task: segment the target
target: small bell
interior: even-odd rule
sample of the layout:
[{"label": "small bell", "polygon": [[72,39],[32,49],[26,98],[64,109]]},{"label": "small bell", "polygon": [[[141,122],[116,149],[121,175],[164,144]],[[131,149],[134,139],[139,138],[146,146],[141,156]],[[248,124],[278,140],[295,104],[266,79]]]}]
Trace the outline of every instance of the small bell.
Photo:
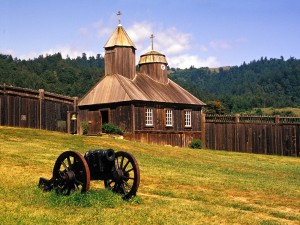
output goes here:
[{"label": "small bell", "polygon": [[71,120],[76,120],[77,118],[76,119],[76,114],[72,114]]}]

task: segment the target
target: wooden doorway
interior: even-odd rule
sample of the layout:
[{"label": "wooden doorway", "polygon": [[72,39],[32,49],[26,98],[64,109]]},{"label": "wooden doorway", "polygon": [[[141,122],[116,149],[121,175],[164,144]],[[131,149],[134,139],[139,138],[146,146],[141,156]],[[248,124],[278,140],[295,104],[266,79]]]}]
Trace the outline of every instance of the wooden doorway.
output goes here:
[{"label": "wooden doorway", "polygon": [[102,121],[102,125],[104,123],[108,123],[109,121],[109,111],[107,110],[100,110],[101,114]]},{"label": "wooden doorway", "polygon": [[[109,123],[110,119],[109,114],[109,109],[102,109],[100,110],[101,116],[101,125],[103,125],[105,123]],[[103,130],[102,131],[103,133]]]},{"label": "wooden doorway", "polygon": [[88,135],[99,135],[97,134],[101,133],[102,123],[101,114],[99,110],[95,110],[97,111],[88,111],[88,123],[89,127],[88,131]]}]

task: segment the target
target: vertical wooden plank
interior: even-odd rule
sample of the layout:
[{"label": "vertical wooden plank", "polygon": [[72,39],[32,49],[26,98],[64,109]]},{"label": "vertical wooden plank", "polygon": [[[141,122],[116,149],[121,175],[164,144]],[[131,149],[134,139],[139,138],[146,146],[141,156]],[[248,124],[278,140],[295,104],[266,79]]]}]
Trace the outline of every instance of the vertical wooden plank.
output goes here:
[{"label": "vertical wooden plank", "polygon": [[295,134],[295,155],[293,156],[298,157],[299,155],[299,134],[300,136],[299,132],[299,130],[300,124],[299,126],[295,125],[294,124]]},{"label": "vertical wooden plank", "polygon": [[282,152],[278,145],[278,128],[280,125],[280,117],[279,115],[275,115],[275,124],[273,128],[274,128],[273,139],[274,137],[274,145],[273,147],[275,151],[275,154],[280,155],[282,155]]},{"label": "vertical wooden plank", "polygon": [[39,116],[40,116],[39,120],[40,124],[39,128],[42,129],[43,127],[43,116],[45,115],[45,111],[43,114],[43,109],[45,109],[44,104],[45,104],[44,101],[44,91],[43,89],[39,89]]},{"label": "vertical wooden plank", "polygon": [[202,148],[205,149],[206,149],[206,131],[205,133],[206,127],[206,117],[205,113],[202,113],[201,111],[200,124],[201,130],[200,128],[201,134]]},{"label": "vertical wooden plank", "polygon": [[136,124],[136,115],[135,108],[134,104],[131,104],[131,112],[132,120],[131,118],[132,123],[131,127],[131,131],[133,139],[134,140],[135,140],[135,136]]},{"label": "vertical wooden plank", "polygon": [[252,141],[253,131],[252,126],[248,128],[248,151],[246,152],[252,153],[253,148],[252,145],[253,144]]},{"label": "vertical wooden plank", "polygon": [[292,132],[292,151],[291,156],[297,156],[297,138],[296,134],[297,136],[296,128],[295,126],[291,126]]},{"label": "vertical wooden plank", "polygon": [[100,123],[101,117],[100,119],[101,115],[101,114],[99,110],[95,110],[97,111],[88,111],[88,118],[89,130],[88,134],[91,135],[96,135],[100,133],[101,131]]},{"label": "vertical wooden plank", "polygon": [[71,112],[69,111],[67,111],[67,133],[69,133],[70,135],[71,131]]}]

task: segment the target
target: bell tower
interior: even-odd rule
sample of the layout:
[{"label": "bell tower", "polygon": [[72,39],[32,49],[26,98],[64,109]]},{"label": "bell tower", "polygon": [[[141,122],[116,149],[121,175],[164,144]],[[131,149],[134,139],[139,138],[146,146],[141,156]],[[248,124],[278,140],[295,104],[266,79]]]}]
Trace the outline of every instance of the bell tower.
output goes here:
[{"label": "bell tower", "polygon": [[136,73],[135,64],[135,52],[136,48],[123,27],[120,20],[121,12],[117,12],[119,23],[112,35],[107,42],[104,47],[105,51],[104,62],[105,60],[105,75],[117,74],[122,75],[130,79],[133,79]]}]

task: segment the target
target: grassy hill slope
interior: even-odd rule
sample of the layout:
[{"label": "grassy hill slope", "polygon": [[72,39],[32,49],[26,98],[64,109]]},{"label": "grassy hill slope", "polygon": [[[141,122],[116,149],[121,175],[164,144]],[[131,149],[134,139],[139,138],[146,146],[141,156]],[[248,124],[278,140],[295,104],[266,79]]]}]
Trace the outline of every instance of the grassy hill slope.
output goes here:
[{"label": "grassy hill slope", "polygon": [[[300,213],[299,209],[300,201],[300,159],[296,158],[224,152],[220,151],[198,150],[150,145],[102,137],[92,137],[78,136],[38,130],[0,127],[0,206],[0,224],[138,224],[285,224],[298,224],[300,220]],[[71,149],[76,150],[83,154],[87,150],[96,148],[111,148],[131,152],[136,158],[139,164],[141,172],[141,182],[137,196],[129,201],[124,201],[117,195],[105,190],[101,181],[92,181],[90,191],[84,195],[79,193],[66,197],[57,195],[53,193],[44,193],[36,187],[40,176],[50,178],[55,160],[64,151]]]}]

